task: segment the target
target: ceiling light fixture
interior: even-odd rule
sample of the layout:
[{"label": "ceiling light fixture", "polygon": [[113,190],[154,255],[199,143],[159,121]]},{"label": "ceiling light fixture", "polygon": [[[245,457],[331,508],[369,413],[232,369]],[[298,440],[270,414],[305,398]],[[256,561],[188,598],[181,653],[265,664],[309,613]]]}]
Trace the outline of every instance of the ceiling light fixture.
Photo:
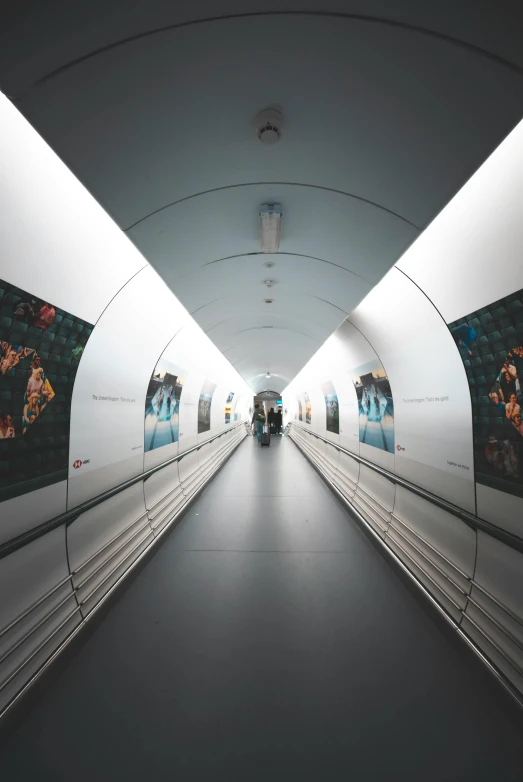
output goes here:
[{"label": "ceiling light fixture", "polygon": [[276,281],[272,279],[266,279],[265,281],[264,279],[264,284],[269,288],[275,285],[276,283]]},{"label": "ceiling light fixture", "polygon": [[282,213],[281,204],[267,204],[260,205],[260,231],[261,249],[262,253],[278,253],[280,242]]},{"label": "ceiling light fixture", "polygon": [[270,298],[266,298],[265,300],[264,298],[264,303],[268,304],[272,304],[274,301],[274,299]]}]

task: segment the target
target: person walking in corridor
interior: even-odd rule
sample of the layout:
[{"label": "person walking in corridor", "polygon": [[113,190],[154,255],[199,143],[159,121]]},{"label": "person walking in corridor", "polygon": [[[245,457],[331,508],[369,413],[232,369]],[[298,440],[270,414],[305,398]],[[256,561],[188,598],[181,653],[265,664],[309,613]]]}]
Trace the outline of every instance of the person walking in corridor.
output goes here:
[{"label": "person walking in corridor", "polygon": [[280,434],[281,433],[282,425],[282,411],[280,407],[276,412],[275,414],[275,418],[276,434]]},{"label": "person walking in corridor", "polygon": [[257,437],[258,443],[261,443],[261,438],[263,431],[263,427],[265,423],[265,415],[263,411],[260,407],[260,403],[256,403],[252,419],[252,423]]}]

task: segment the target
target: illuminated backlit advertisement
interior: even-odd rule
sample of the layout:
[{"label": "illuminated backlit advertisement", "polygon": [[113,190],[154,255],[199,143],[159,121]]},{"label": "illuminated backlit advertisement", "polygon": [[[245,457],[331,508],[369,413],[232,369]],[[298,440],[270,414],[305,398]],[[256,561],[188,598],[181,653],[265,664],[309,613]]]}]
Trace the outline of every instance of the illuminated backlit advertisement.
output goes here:
[{"label": "illuminated backlit advertisement", "polygon": [[472,402],[475,467],[475,479],[479,483],[523,498],[523,426],[522,419],[523,397],[523,289],[449,324],[449,328],[463,360],[468,379]]},{"label": "illuminated backlit advertisement", "polygon": [[147,391],[145,409],[145,435],[144,448],[146,452],[177,442],[179,438],[179,411],[180,399],[186,377],[186,371],[178,367],[171,362],[164,359],[160,359],[151,377]]},{"label": "illuminated backlit advertisement", "polygon": [[298,399],[298,420],[301,421],[303,420],[303,412],[302,403],[301,399]]},{"label": "illuminated backlit advertisement", "polygon": [[308,395],[307,392],[304,392],[305,410],[305,421],[307,424],[311,424],[311,403]]},{"label": "illuminated backlit advertisement", "polygon": [[225,424],[229,424],[231,420],[231,404],[233,400],[234,396],[234,392],[231,391],[228,396],[226,401],[225,412]]},{"label": "illuminated backlit advertisement", "polygon": [[339,434],[339,406],[337,394],[332,381],[326,381],[321,385],[322,391],[324,395],[326,408],[326,427],[327,431],[335,434]]},{"label": "illuminated backlit advertisement", "polygon": [[198,434],[204,433],[210,430],[211,426],[211,408],[213,395],[216,388],[216,384],[210,380],[206,380],[202,387],[199,399],[198,408]]},{"label": "illuminated backlit advertisement", "polygon": [[19,288],[0,280],[0,501],[67,479],[71,396],[78,365],[92,330],[93,325]]},{"label": "illuminated backlit advertisement", "polygon": [[377,358],[353,370],[351,374],[358,398],[359,422],[359,442],[393,453],[394,449],[394,408],[391,387],[385,369]]}]

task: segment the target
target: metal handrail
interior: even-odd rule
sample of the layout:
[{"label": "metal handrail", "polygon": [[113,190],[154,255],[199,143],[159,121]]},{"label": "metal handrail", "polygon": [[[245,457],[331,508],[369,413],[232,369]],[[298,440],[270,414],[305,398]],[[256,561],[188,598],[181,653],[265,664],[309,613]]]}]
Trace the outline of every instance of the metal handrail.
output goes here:
[{"label": "metal handrail", "polygon": [[137,483],[146,479],[169,465],[178,461],[195,451],[246,424],[242,421],[234,426],[194,446],[162,463],[144,472],[93,498],[84,502],[72,509],[61,514],[26,532],[0,545],[0,559],[12,553],[46,534],[56,528],[73,523],[79,516]]},{"label": "metal handrail", "polygon": [[[0,630],[0,639],[21,621],[25,618],[34,610],[44,603],[51,596],[62,587],[69,582],[71,582],[72,576],[69,574],[57,584],[45,593],[36,601],[23,611]],[[71,596],[73,593],[71,590]]]},{"label": "metal handrail", "polygon": [[[472,580],[470,576],[462,570],[454,563],[434,546],[431,544],[415,530],[407,524],[395,514],[393,512],[391,515],[393,519],[406,529],[440,558],[444,561],[463,578],[468,581]],[[427,560],[431,561],[427,555],[423,554]],[[396,529],[392,524],[394,529]]]},{"label": "metal handrail", "polygon": [[[440,567],[433,561],[429,559],[423,551],[417,546],[404,534],[398,528],[393,528],[394,533],[400,536],[402,540],[417,552],[429,566],[435,570],[459,592],[466,598],[468,597],[470,590],[466,591],[460,586]],[[419,564],[415,562],[414,558],[406,552],[391,535],[389,530],[387,533],[388,538],[403,551],[414,563],[419,569],[422,569]],[[448,597],[447,593],[438,584],[438,589],[443,592]],[[472,578],[467,579],[469,586],[472,584]],[[427,571],[423,570],[424,575],[428,575]]]},{"label": "metal handrail", "polygon": [[[158,534],[149,527],[149,535],[145,535],[136,544],[132,544],[147,528],[149,524],[143,525],[122,543],[104,562],[99,565],[79,584],[74,585],[74,577],[88,564],[112,544],[120,539],[148,515],[144,514],[103,547],[94,555],[25,610],[0,631],[0,638],[5,635],[56,592],[70,583],[72,589],[44,616],[15,641],[13,645],[0,656],[0,664],[7,660],[18,650],[60,610],[70,601],[77,601],[76,607],[58,627],[52,630],[29,656],[7,676],[5,681],[0,680],[0,693],[14,678],[76,614],[93,599],[94,595],[125,565],[126,569],[124,575],[137,564],[141,555],[129,565],[128,560],[146,543],[149,536],[153,539],[143,551],[142,556],[150,546],[159,540],[168,527]],[[118,561],[94,586],[89,593],[80,600],[80,592],[85,589],[86,584],[98,575],[130,543],[134,546],[123,561]],[[196,450],[225,434],[240,427],[240,423],[194,447],[160,465],[147,473],[161,469],[168,463],[179,460],[188,453]],[[82,617],[76,630],[84,624],[100,603],[91,610],[86,617]],[[66,644],[72,636],[68,636],[62,645]],[[117,581],[121,581],[122,575]]]},{"label": "metal handrail", "polygon": [[[124,536],[129,533],[132,529],[142,522],[139,531],[148,525],[148,514],[146,509],[140,516],[123,529],[116,535],[104,544],[79,565],[75,569],[71,569],[71,575],[75,576],[83,569],[93,562],[102,553],[120,540]],[[139,532],[134,532],[128,539],[130,539]]]},{"label": "metal handrail", "polygon": [[324,442],[383,476],[392,482],[405,488],[444,510],[458,517],[469,526],[474,529],[483,531],[515,549],[523,553],[523,539],[498,527],[490,522],[462,509],[457,506],[406,480],[374,464],[366,459],[331,441],[314,432],[304,429],[291,422],[291,426],[297,426],[297,429]]},{"label": "metal handrail", "polygon": [[[496,626],[498,630],[508,637],[511,642],[523,653],[523,643],[515,637],[513,633],[501,624],[493,615],[488,613],[486,609],[478,602],[473,598],[475,597],[469,595],[468,600],[475,608],[479,610],[484,617],[491,623]],[[519,622],[520,626],[521,622]]]},{"label": "metal handrail", "polygon": [[[522,628],[523,626],[523,620],[513,612],[503,603],[482,586],[475,581],[473,577],[469,576],[465,573],[433,546],[401,519],[392,511],[390,515],[425,545],[427,546],[466,580],[470,582],[472,586],[479,590],[489,599],[494,603]],[[377,467],[363,458],[358,456],[322,437],[313,432],[310,432],[302,427],[297,427],[310,434],[340,450],[359,461],[363,462],[377,471],[383,473],[392,480],[395,480],[394,475],[383,469]],[[462,591],[441,569],[420,550],[404,535],[396,528],[393,529],[428,561],[434,567],[443,575],[454,584],[459,591]],[[403,485],[412,486],[423,496],[427,495],[426,499],[433,497],[438,500],[438,505],[440,499],[423,490],[416,487],[403,479],[398,479]],[[457,507],[441,499],[441,501],[452,508]],[[477,606],[477,604],[472,598],[470,594],[468,599]],[[511,633],[504,628],[504,632],[508,635]],[[478,605],[484,614],[486,612]],[[516,537],[516,541],[520,542],[520,539]],[[474,519],[478,518],[469,514]],[[390,538],[390,528],[388,532]],[[498,528],[494,527],[497,532]],[[486,615],[491,618],[489,614]],[[521,643],[515,642],[519,645]],[[505,533],[508,535],[511,533]]]},{"label": "metal handrail", "polygon": [[[501,668],[484,653],[476,641],[463,630],[461,624],[464,620],[470,623],[492,646],[500,656],[519,676],[523,675],[523,670],[516,661],[511,659],[506,651],[479,626],[463,608],[456,603],[428,573],[424,571],[408,552],[395,539],[389,538],[391,543],[400,550],[413,567],[409,567],[386,541],[376,532],[368,521],[338,488],[335,484],[329,480],[330,487],[350,509],[353,514],[369,531],[377,542],[394,560],[404,573],[416,583],[433,605],[490,670],[519,705],[523,707],[523,694]],[[441,594],[457,611],[461,618],[458,622],[436,595],[424,584],[423,579],[427,579],[436,589],[436,594]],[[314,433],[310,434],[359,460],[355,455]],[[506,631],[498,621],[493,623],[512,641],[514,640],[512,633]],[[315,469],[328,480],[327,475],[318,464],[311,460]],[[471,579],[471,588],[478,588],[492,599],[492,596]],[[482,608],[477,606],[491,622],[493,618]],[[476,605],[472,597],[472,592],[466,596],[468,601]],[[507,612],[507,609],[498,600],[494,601]],[[300,441],[295,444],[303,451]],[[360,457],[361,462],[367,461]],[[422,577],[416,571],[421,571]],[[391,475],[391,481],[395,478]]]}]

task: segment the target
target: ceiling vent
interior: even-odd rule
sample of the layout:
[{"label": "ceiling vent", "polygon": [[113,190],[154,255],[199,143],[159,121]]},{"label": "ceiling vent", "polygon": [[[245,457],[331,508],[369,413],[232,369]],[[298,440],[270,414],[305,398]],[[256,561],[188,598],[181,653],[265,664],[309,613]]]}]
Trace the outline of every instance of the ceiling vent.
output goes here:
[{"label": "ceiling vent", "polygon": [[280,140],[282,132],[284,119],[281,111],[273,108],[269,108],[262,111],[257,115],[253,122],[258,139],[263,143],[269,145],[275,144]]}]

